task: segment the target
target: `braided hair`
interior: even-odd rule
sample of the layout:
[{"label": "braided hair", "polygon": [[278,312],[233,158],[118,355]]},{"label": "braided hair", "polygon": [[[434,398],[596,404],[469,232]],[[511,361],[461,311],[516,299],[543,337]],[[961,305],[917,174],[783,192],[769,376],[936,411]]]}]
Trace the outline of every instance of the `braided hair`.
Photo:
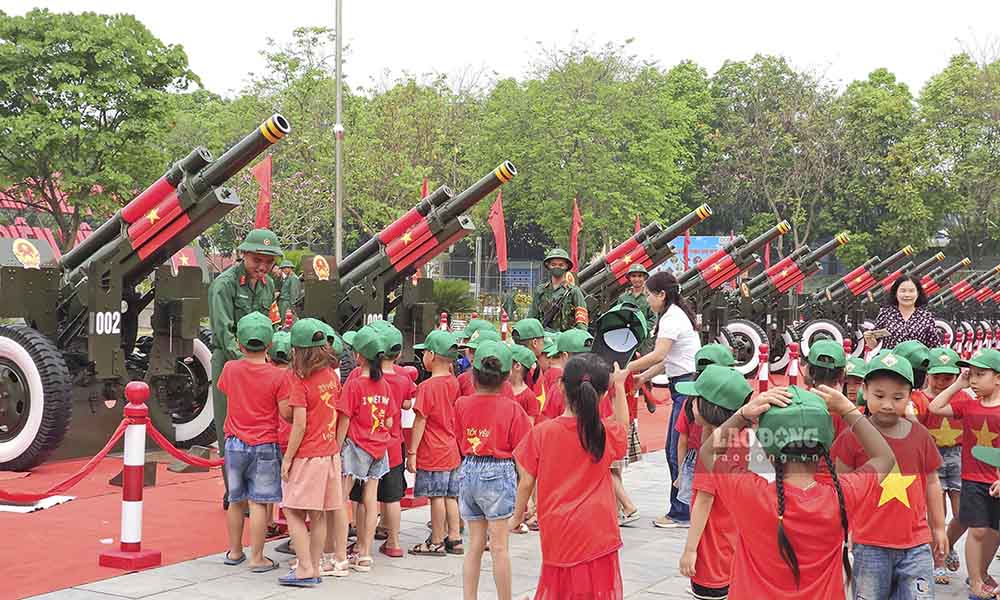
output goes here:
[{"label": "braided hair", "polygon": [[844,537],[842,556],[843,565],[848,582],[852,579],[852,568],[849,560],[848,541],[849,527],[843,491],[837,475],[835,465],[826,448],[820,445],[819,450],[820,456],[824,459],[832,478],[833,483],[838,497],[838,503]]},{"label": "braided hair", "polygon": [[785,510],[784,481],[784,457],[780,457],[774,462],[778,517],[777,538],[779,552],[782,558],[792,571],[797,587],[800,585],[800,571],[797,556],[786,534],[783,523],[783,518]]}]

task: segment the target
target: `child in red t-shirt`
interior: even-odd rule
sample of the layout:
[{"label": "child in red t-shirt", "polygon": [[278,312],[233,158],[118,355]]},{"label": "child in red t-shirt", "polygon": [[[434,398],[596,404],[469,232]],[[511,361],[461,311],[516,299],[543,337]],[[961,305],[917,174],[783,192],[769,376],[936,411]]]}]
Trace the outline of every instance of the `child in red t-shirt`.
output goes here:
[{"label": "child in red t-shirt", "polygon": [[[692,483],[691,521],[686,543],[680,562],[680,572],[691,579],[692,593],[697,598],[726,598],[728,594],[737,535],[729,510],[724,502],[715,502],[716,484],[712,473],[705,470],[703,462],[698,461]],[[695,417],[694,424],[708,436],[744,405],[752,393],[752,389],[740,373],[731,368],[719,365],[710,364],[703,367],[695,382],[679,382],[676,387],[678,394],[683,394]]]},{"label": "child in red t-shirt", "polygon": [[511,329],[511,336],[515,344],[526,348],[532,352],[536,360],[534,368],[528,368],[523,378],[525,383],[534,389],[537,396],[543,395],[539,385],[543,373],[548,364],[543,363],[543,357],[547,359],[544,354],[545,340],[545,332],[540,320],[533,318],[526,318],[518,321]]},{"label": "child in red t-shirt", "polygon": [[351,480],[345,489],[349,490],[354,481],[362,481],[363,519],[356,515],[357,538],[356,553],[349,558],[352,570],[369,573],[374,563],[371,553],[378,516],[377,495],[379,480],[389,472],[388,449],[392,439],[391,429],[394,421],[399,419],[400,406],[391,401],[391,389],[381,370],[382,360],[387,349],[385,337],[374,327],[368,325],[345,336],[345,341],[353,348],[360,372],[356,378],[346,383],[340,397],[344,408],[338,424],[338,439],[342,444],[341,455],[344,477]]},{"label": "child in red t-shirt", "polygon": [[407,448],[407,471],[415,473],[414,496],[429,498],[431,507],[431,535],[428,541],[412,547],[409,552],[415,555],[443,556],[449,553],[464,554],[460,530],[460,519],[458,503],[460,458],[455,429],[454,404],[459,394],[459,383],[449,370],[458,353],[457,343],[453,335],[445,331],[435,330],[428,335],[424,343],[415,345],[414,350],[423,350],[422,359],[424,367],[432,375],[418,386],[414,406],[415,418],[411,435],[412,448]]},{"label": "child in red t-shirt", "polygon": [[563,367],[572,356],[591,352],[593,344],[593,337],[589,332],[579,329],[572,329],[560,333],[556,340],[554,351],[549,353],[550,359],[550,365],[545,377],[550,382],[546,388],[545,399],[541,414],[542,420],[549,420],[554,419],[562,415],[565,409],[564,388],[560,380],[563,371]]},{"label": "child in red t-shirt", "polygon": [[[862,389],[870,415],[868,419],[885,439],[896,457],[897,465],[883,482],[881,493],[870,496],[856,510],[849,513],[853,546],[855,580],[855,598],[889,598],[895,590],[920,589],[919,583],[922,578],[928,588],[934,576],[934,559],[943,560],[947,551],[943,499],[937,471],[942,461],[933,439],[924,427],[906,417],[907,405],[911,402],[912,368],[907,360],[891,351],[884,351],[869,366]],[[854,436],[842,435],[834,444],[830,454],[835,458],[838,473],[850,473],[868,462],[868,455]]]},{"label": "child in red t-shirt", "polygon": [[455,429],[463,457],[460,469],[461,481],[459,503],[461,517],[469,523],[471,547],[465,556],[463,572],[463,591],[465,598],[477,598],[482,558],[487,542],[488,532],[497,597],[511,598],[511,568],[508,548],[509,520],[513,514],[516,496],[517,472],[512,458],[514,449],[531,428],[531,422],[523,408],[516,401],[500,393],[514,362],[511,351],[501,342],[486,341],[478,344],[472,367],[477,394],[459,398],[455,407]]},{"label": "child in red t-shirt", "polygon": [[[501,341],[500,333],[490,326],[479,329],[472,334],[470,338],[459,344],[460,351],[464,351],[470,365],[474,359],[474,354],[480,342],[488,341]],[[476,391],[474,386],[472,370],[471,367],[463,372],[458,376],[458,380],[460,388],[460,396],[473,395]]]},{"label": "child in red t-shirt", "polygon": [[244,356],[239,360],[227,362],[220,376],[218,386],[228,397],[227,414],[224,424],[224,468],[229,490],[227,516],[227,527],[230,546],[225,559],[227,565],[241,565],[246,559],[242,545],[245,510],[250,512],[250,568],[257,573],[276,569],[276,562],[262,554],[270,512],[269,504],[282,501],[277,426],[279,396],[283,373],[267,362],[267,349],[272,341],[273,330],[269,319],[260,313],[255,312],[242,317],[237,324],[237,339]]},{"label": "child in red t-shirt", "polygon": [[[310,586],[320,582],[321,573],[326,569],[336,576],[346,574],[346,527],[336,549],[339,560],[333,565],[323,565],[322,551],[325,543],[328,511],[344,510],[337,428],[337,413],[341,412],[339,376],[329,366],[329,353],[325,332],[316,319],[301,319],[291,328],[292,369],[295,379],[287,396],[280,404],[281,417],[292,422],[287,450],[282,461],[281,474],[284,485],[283,507],[297,559],[294,569],[278,581],[283,585]],[[311,522],[307,530],[306,518]]]},{"label": "child in red t-shirt", "polygon": [[[564,414],[535,426],[514,451],[520,477],[512,525],[518,525],[523,521],[530,496],[536,484],[542,555],[542,569],[535,600],[563,600],[569,598],[621,598],[623,593],[618,554],[621,541],[609,464],[626,453],[628,414],[624,385],[627,372],[616,367],[612,378],[606,361],[594,354],[588,353],[572,357],[566,364],[562,379],[565,388],[567,408]],[[599,403],[612,382],[616,393],[612,418],[602,422],[599,417]]]},{"label": "child in red t-shirt", "polygon": [[537,359],[531,350],[525,346],[515,345],[510,348],[513,359],[513,365],[510,372],[509,381],[514,400],[523,408],[533,423],[538,416],[541,408],[538,394],[527,384],[525,377],[533,366],[537,364]]},{"label": "child in red t-shirt", "polygon": [[[996,447],[996,440],[1000,435],[1000,351],[992,349],[980,349],[972,358],[958,362],[959,367],[969,367],[955,382],[936,396],[929,406],[931,413],[945,417],[962,419],[962,445],[961,522],[969,528],[966,543],[966,567],[969,574],[971,593],[982,598],[992,597],[997,584],[987,572],[1000,542],[1000,500],[990,494],[990,487],[998,480],[997,469],[977,459],[971,451],[975,446]],[[961,392],[970,387],[976,398]]]}]

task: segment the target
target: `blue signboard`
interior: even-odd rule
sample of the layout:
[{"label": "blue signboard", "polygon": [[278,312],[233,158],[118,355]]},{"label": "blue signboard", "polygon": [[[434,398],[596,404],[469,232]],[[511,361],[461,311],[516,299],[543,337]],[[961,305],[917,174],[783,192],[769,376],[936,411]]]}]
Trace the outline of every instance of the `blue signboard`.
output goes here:
[{"label": "blue signboard", "polygon": [[[720,249],[732,238],[728,236],[691,236],[688,251],[688,268],[694,267],[701,261]],[[675,239],[672,244],[675,249],[675,254],[662,264],[651,270],[655,273],[659,271],[668,270],[679,273],[685,270],[683,256],[684,237],[682,236]]]}]

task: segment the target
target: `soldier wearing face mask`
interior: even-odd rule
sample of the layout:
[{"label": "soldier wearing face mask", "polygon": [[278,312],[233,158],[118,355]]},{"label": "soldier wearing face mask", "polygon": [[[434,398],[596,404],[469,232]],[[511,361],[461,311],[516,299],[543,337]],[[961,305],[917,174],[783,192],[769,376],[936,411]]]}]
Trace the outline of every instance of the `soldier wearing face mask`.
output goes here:
[{"label": "soldier wearing face mask", "polygon": [[560,248],[554,248],[547,253],[543,263],[549,276],[549,281],[538,286],[534,290],[532,304],[527,317],[539,319],[545,329],[560,332],[575,328],[587,330],[589,323],[589,317],[583,293],[572,281],[570,272],[574,266],[567,252]]}]

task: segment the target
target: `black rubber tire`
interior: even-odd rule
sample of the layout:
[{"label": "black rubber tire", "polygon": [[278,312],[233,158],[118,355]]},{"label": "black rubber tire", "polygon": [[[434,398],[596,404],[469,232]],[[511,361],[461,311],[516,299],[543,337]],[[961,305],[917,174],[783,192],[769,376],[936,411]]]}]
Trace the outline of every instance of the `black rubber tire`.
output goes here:
[{"label": "black rubber tire", "polygon": [[[37,395],[31,394],[32,408],[41,407],[41,420],[28,446],[22,450],[14,450],[14,442],[21,448],[26,440],[13,439],[0,445],[0,470],[26,471],[44,462],[61,444],[69,428],[72,416],[71,377],[63,355],[51,340],[36,330],[25,326],[0,326],[0,338],[5,338],[2,344],[12,343],[21,348],[30,360],[30,365],[26,363],[24,354],[19,357],[8,355],[5,349],[0,348],[0,357],[7,357],[22,370],[33,367],[42,385]],[[8,446],[9,456],[4,454],[4,446]],[[28,372],[25,377],[33,377]]]},{"label": "black rubber tire", "polygon": [[[756,374],[759,363],[759,345],[767,342],[768,338],[764,330],[754,322],[744,319],[732,319],[726,324],[727,336],[733,349],[736,362],[733,367],[746,377]],[[752,348],[743,347],[747,342]],[[739,355],[742,350],[743,356]]]},{"label": "black rubber tire", "polygon": [[[189,448],[193,446],[208,446],[217,440],[217,433],[213,419],[205,430],[193,438],[182,441],[178,441],[177,446],[183,448]],[[199,338],[209,350],[209,357],[211,354],[213,339],[213,335],[211,330],[207,328],[201,328],[199,334]],[[211,377],[211,361],[206,365],[202,365],[207,368],[208,384],[208,394],[207,403],[209,407],[213,407]]]},{"label": "black rubber tire", "polygon": [[213,412],[214,406],[212,397],[213,389],[211,383],[211,360],[212,334],[209,329],[201,328],[199,334],[199,340],[205,347],[200,349],[196,344],[194,358],[205,372],[207,379],[203,384],[207,389],[206,406],[192,419],[180,424],[174,422],[171,415],[172,411],[168,402],[164,403],[156,410],[150,410],[150,416],[153,425],[179,448],[185,449],[195,446],[208,446],[216,441],[217,436],[213,418],[199,425],[195,431],[182,432],[177,427],[187,427],[190,422],[209,417],[203,412],[208,411]]}]

